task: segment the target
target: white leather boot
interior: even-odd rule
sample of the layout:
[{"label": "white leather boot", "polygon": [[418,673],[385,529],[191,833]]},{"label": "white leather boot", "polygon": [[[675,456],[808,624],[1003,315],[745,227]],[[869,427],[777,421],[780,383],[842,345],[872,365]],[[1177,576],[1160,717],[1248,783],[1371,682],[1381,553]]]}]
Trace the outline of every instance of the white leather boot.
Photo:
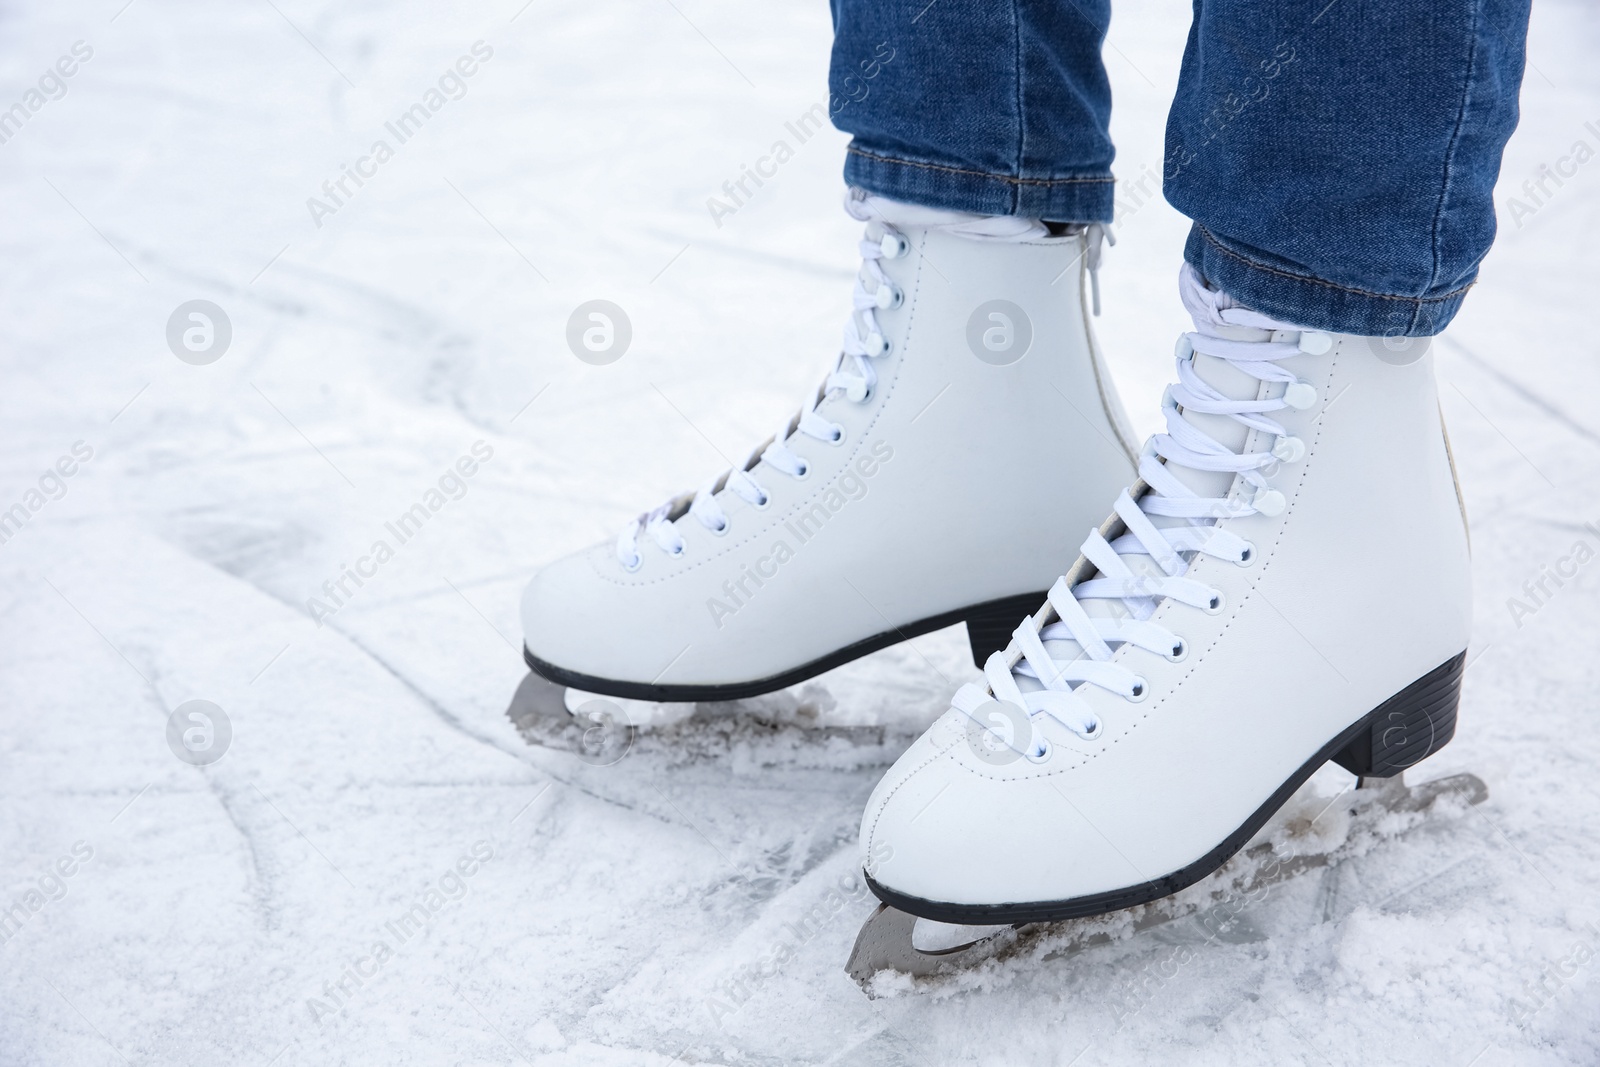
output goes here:
[{"label": "white leather boot", "polygon": [[1104,501],[1131,477],[1133,446],[1088,325],[1083,294],[1091,247],[1084,232],[1054,236],[1037,221],[959,215],[854,195],[846,206],[867,225],[852,316],[837,365],[810,401],[736,468],[632,521],[618,538],[547,565],[528,585],[522,603],[526,662],[546,679],[592,693],[651,701],[728,700],[779,689],[896,642],[965,620],[978,663],[1006,642],[1016,618],[1036,604],[1055,576],[1065,538],[1099,520]]},{"label": "white leather boot", "polygon": [[1178,342],[1178,378],[1164,399],[1168,430],[1145,445],[1137,483],[1117,499],[1114,515],[1083,545],[1083,555],[985,667],[986,686],[963,686],[948,712],[893,765],[868,802],[860,834],[865,865],[877,896],[899,911],[949,923],[1002,924],[1073,918],[1136,905],[1183,889],[1226,862],[1316,769],[1330,759],[1363,776],[1390,777],[1451,739],[1470,623],[1468,541],[1428,356],[1400,366],[1379,340],[1302,330],[1236,306],[1185,269],[1181,289],[1197,328]]}]

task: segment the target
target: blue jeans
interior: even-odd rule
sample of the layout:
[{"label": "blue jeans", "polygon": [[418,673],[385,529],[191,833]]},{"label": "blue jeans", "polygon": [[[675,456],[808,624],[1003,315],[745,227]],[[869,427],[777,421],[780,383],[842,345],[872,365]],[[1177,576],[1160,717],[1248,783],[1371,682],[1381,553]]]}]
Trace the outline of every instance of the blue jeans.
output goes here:
[{"label": "blue jeans", "polygon": [[[1163,190],[1168,201],[1193,221],[1185,256],[1204,277],[1255,310],[1308,327],[1362,335],[1425,336],[1441,331],[1457,311],[1495,234],[1492,194],[1504,145],[1517,121],[1529,1],[1513,0],[1194,0],[1193,20],[1167,128]],[[830,78],[836,126],[853,135],[845,167],[846,182],[894,199],[951,209],[1070,222],[1110,221],[1113,207],[1110,89],[1099,51],[1110,15],[1106,0],[832,0],[836,33]]]}]

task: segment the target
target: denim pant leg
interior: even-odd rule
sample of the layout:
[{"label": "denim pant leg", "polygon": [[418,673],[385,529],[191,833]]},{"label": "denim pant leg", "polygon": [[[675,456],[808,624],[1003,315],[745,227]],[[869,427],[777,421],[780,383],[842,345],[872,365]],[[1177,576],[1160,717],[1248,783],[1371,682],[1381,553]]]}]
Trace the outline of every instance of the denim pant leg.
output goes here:
[{"label": "denim pant leg", "polygon": [[1185,256],[1207,279],[1254,309],[1305,326],[1365,335],[1424,336],[1439,332],[1453,317],[1495,235],[1493,190],[1505,143],[1517,122],[1529,4],[1518,0],[1194,0],[1194,18],[1167,130],[1164,188],[1168,201],[1194,221]]},{"label": "denim pant leg", "polygon": [[1111,91],[1099,53],[1110,13],[1107,0],[831,0],[836,34],[830,62],[830,113],[835,126],[853,136],[844,170],[847,183],[894,199],[948,209],[1072,222],[1108,221],[1113,213],[1112,147],[1108,131]]}]

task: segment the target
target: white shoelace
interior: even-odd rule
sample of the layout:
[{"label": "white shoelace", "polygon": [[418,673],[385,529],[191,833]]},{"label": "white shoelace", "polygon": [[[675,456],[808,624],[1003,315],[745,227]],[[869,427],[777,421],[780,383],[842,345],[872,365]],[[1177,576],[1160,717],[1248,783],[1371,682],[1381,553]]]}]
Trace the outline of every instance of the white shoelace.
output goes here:
[{"label": "white shoelace", "polygon": [[[1333,338],[1234,305],[1223,293],[1208,289],[1187,264],[1180,280],[1181,296],[1197,327],[1178,339],[1177,380],[1162,399],[1167,431],[1150,438],[1140,459],[1139,476],[1147,490],[1137,499],[1125,489],[1113,507],[1127,531],[1110,542],[1096,529],[1081,548],[1096,575],[1069,587],[1065,578],[1057,578],[1040,613],[1025,618],[1012,635],[1020,658],[1011,666],[1011,649],[991,655],[984,667],[986,685],[966,684],[951,704],[987,731],[994,728],[974,713],[992,700],[1008,701],[1032,717],[1045,713],[1085,740],[1099,736],[1101,724],[1077,689],[1092,684],[1136,702],[1148,697],[1148,682],[1127,664],[1110,662],[1118,646],[1133,645],[1177,662],[1187,655],[1187,643],[1167,628],[1148,620],[1162,599],[1172,599],[1214,613],[1223,610],[1223,593],[1185,575],[1197,554],[1244,564],[1252,559],[1255,547],[1236,534],[1216,528],[1217,520],[1259,513],[1275,516],[1287,505],[1283,494],[1267,485],[1268,472],[1281,462],[1295,462],[1304,455],[1304,445],[1268,414],[1288,408],[1307,409],[1317,400],[1316,390],[1274,361],[1304,353],[1326,353]],[[1276,398],[1240,400],[1229,397],[1200,377],[1194,366],[1195,353],[1219,359],[1256,381],[1284,385]],[[1222,416],[1276,438],[1271,450],[1236,453],[1184,418],[1185,411]],[[1173,466],[1241,476],[1255,490],[1250,500],[1200,496],[1168,469]],[[1048,739],[1022,753],[1037,762],[1049,756]],[[1295,339],[1238,340],[1253,329]]]},{"label": "white shoelace", "polygon": [[[900,228],[934,228],[977,240],[1022,241],[1047,236],[1048,229],[1036,220],[1004,216],[992,217],[914,206],[850,190],[844,201],[848,214],[868,225],[859,247],[862,263],[853,291],[853,311],[846,326],[841,351],[834,368],[805,407],[731,469],[709,480],[694,495],[686,511],[707,529],[720,535],[728,530],[728,518],[716,495],[726,488],[755,508],[766,508],[771,498],[752,472],[762,463],[790,477],[803,480],[810,472],[807,463],[786,445],[795,432],[833,444],[842,440],[844,429],[815,410],[825,399],[843,396],[854,403],[866,403],[878,380],[872,361],[889,353],[890,344],[879,328],[876,311],[899,307],[905,296],[883,270],[880,260],[901,258],[911,250]],[[616,558],[626,570],[638,570],[643,561],[637,546],[640,533],[647,534],[662,551],[675,558],[684,554],[686,542],[674,524],[684,514],[681,496],[631,520],[615,541]],[[1098,266],[1098,242],[1091,242],[1093,266]]]}]

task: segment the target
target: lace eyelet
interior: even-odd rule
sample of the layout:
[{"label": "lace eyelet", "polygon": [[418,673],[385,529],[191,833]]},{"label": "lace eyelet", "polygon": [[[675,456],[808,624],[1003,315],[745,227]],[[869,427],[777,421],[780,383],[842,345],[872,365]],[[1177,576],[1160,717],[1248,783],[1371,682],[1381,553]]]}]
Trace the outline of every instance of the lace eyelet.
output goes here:
[{"label": "lace eyelet", "polygon": [[1214,590],[1212,595],[1207,605],[1202,609],[1206,614],[1214,616],[1222,613],[1226,605],[1226,599],[1224,594],[1219,590]]},{"label": "lace eyelet", "polygon": [[1285,495],[1279,490],[1269,488],[1256,493],[1250,502],[1252,507],[1261,515],[1268,518],[1274,518],[1282,514],[1286,508],[1287,502]]},{"label": "lace eyelet", "polygon": [[1053,753],[1053,747],[1050,741],[1046,738],[1042,742],[1037,752],[1029,752],[1024,754],[1026,759],[1035,764],[1042,764],[1048,761],[1051,757]]},{"label": "lace eyelet", "polygon": [[1256,547],[1253,542],[1247,542],[1241,551],[1241,555],[1239,559],[1235,561],[1236,565],[1247,568],[1253,566],[1256,560],[1257,552]]},{"label": "lace eyelet", "polygon": [[797,480],[806,480],[812,472],[812,468],[810,463],[802,460],[799,469],[793,473],[793,477]]},{"label": "lace eyelet", "polygon": [[1278,438],[1271,450],[1271,454],[1278,460],[1284,463],[1292,463],[1300,461],[1305,456],[1306,448],[1302,439],[1291,435],[1285,435]]},{"label": "lace eyelet", "polygon": [[642,566],[643,560],[642,555],[635,553],[631,561],[618,561],[626,573],[633,573],[639,571]]},{"label": "lace eyelet", "polygon": [[1333,338],[1327,333],[1319,331],[1307,330],[1300,333],[1297,346],[1302,353],[1314,355],[1321,355],[1327,353],[1333,347]]},{"label": "lace eyelet", "polygon": [[667,555],[672,558],[677,559],[682,558],[686,553],[686,544],[679,544],[675,550],[667,549]]},{"label": "lace eyelet", "polygon": [[1188,642],[1180,637],[1169,653],[1164,656],[1169,662],[1181,662],[1187,658],[1189,650]]},{"label": "lace eyelet", "polygon": [[1140,703],[1147,699],[1150,689],[1148,681],[1142,676],[1136,676],[1132,689],[1125,697],[1130,703]]},{"label": "lace eyelet", "polygon": [[771,495],[763,492],[758,500],[753,502],[748,502],[752,508],[758,511],[764,511],[771,507]]},{"label": "lace eyelet", "polygon": [[1096,718],[1090,729],[1079,734],[1080,739],[1092,741],[1100,739],[1104,733],[1103,723],[1100,719]]},{"label": "lace eyelet", "polygon": [[1301,411],[1308,409],[1316,403],[1318,398],[1317,390],[1310,382],[1298,381],[1288,385],[1282,397],[1284,404],[1291,408]]},{"label": "lace eyelet", "polygon": [[826,441],[835,446],[841,445],[844,441],[847,434],[842,426],[836,424],[833,428],[833,433]]},{"label": "lace eyelet", "polygon": [[902,257],[909,253],[909,241],[902,235],[892,231],[886,231],[880,240],[880,249],[884,258],[895,259]]},{"label": "lace eyelet", "polygon": [[731,522],[725,518],[719,527],[707,527],[710,533],[719,537],[726,536],[731,526]]}]

